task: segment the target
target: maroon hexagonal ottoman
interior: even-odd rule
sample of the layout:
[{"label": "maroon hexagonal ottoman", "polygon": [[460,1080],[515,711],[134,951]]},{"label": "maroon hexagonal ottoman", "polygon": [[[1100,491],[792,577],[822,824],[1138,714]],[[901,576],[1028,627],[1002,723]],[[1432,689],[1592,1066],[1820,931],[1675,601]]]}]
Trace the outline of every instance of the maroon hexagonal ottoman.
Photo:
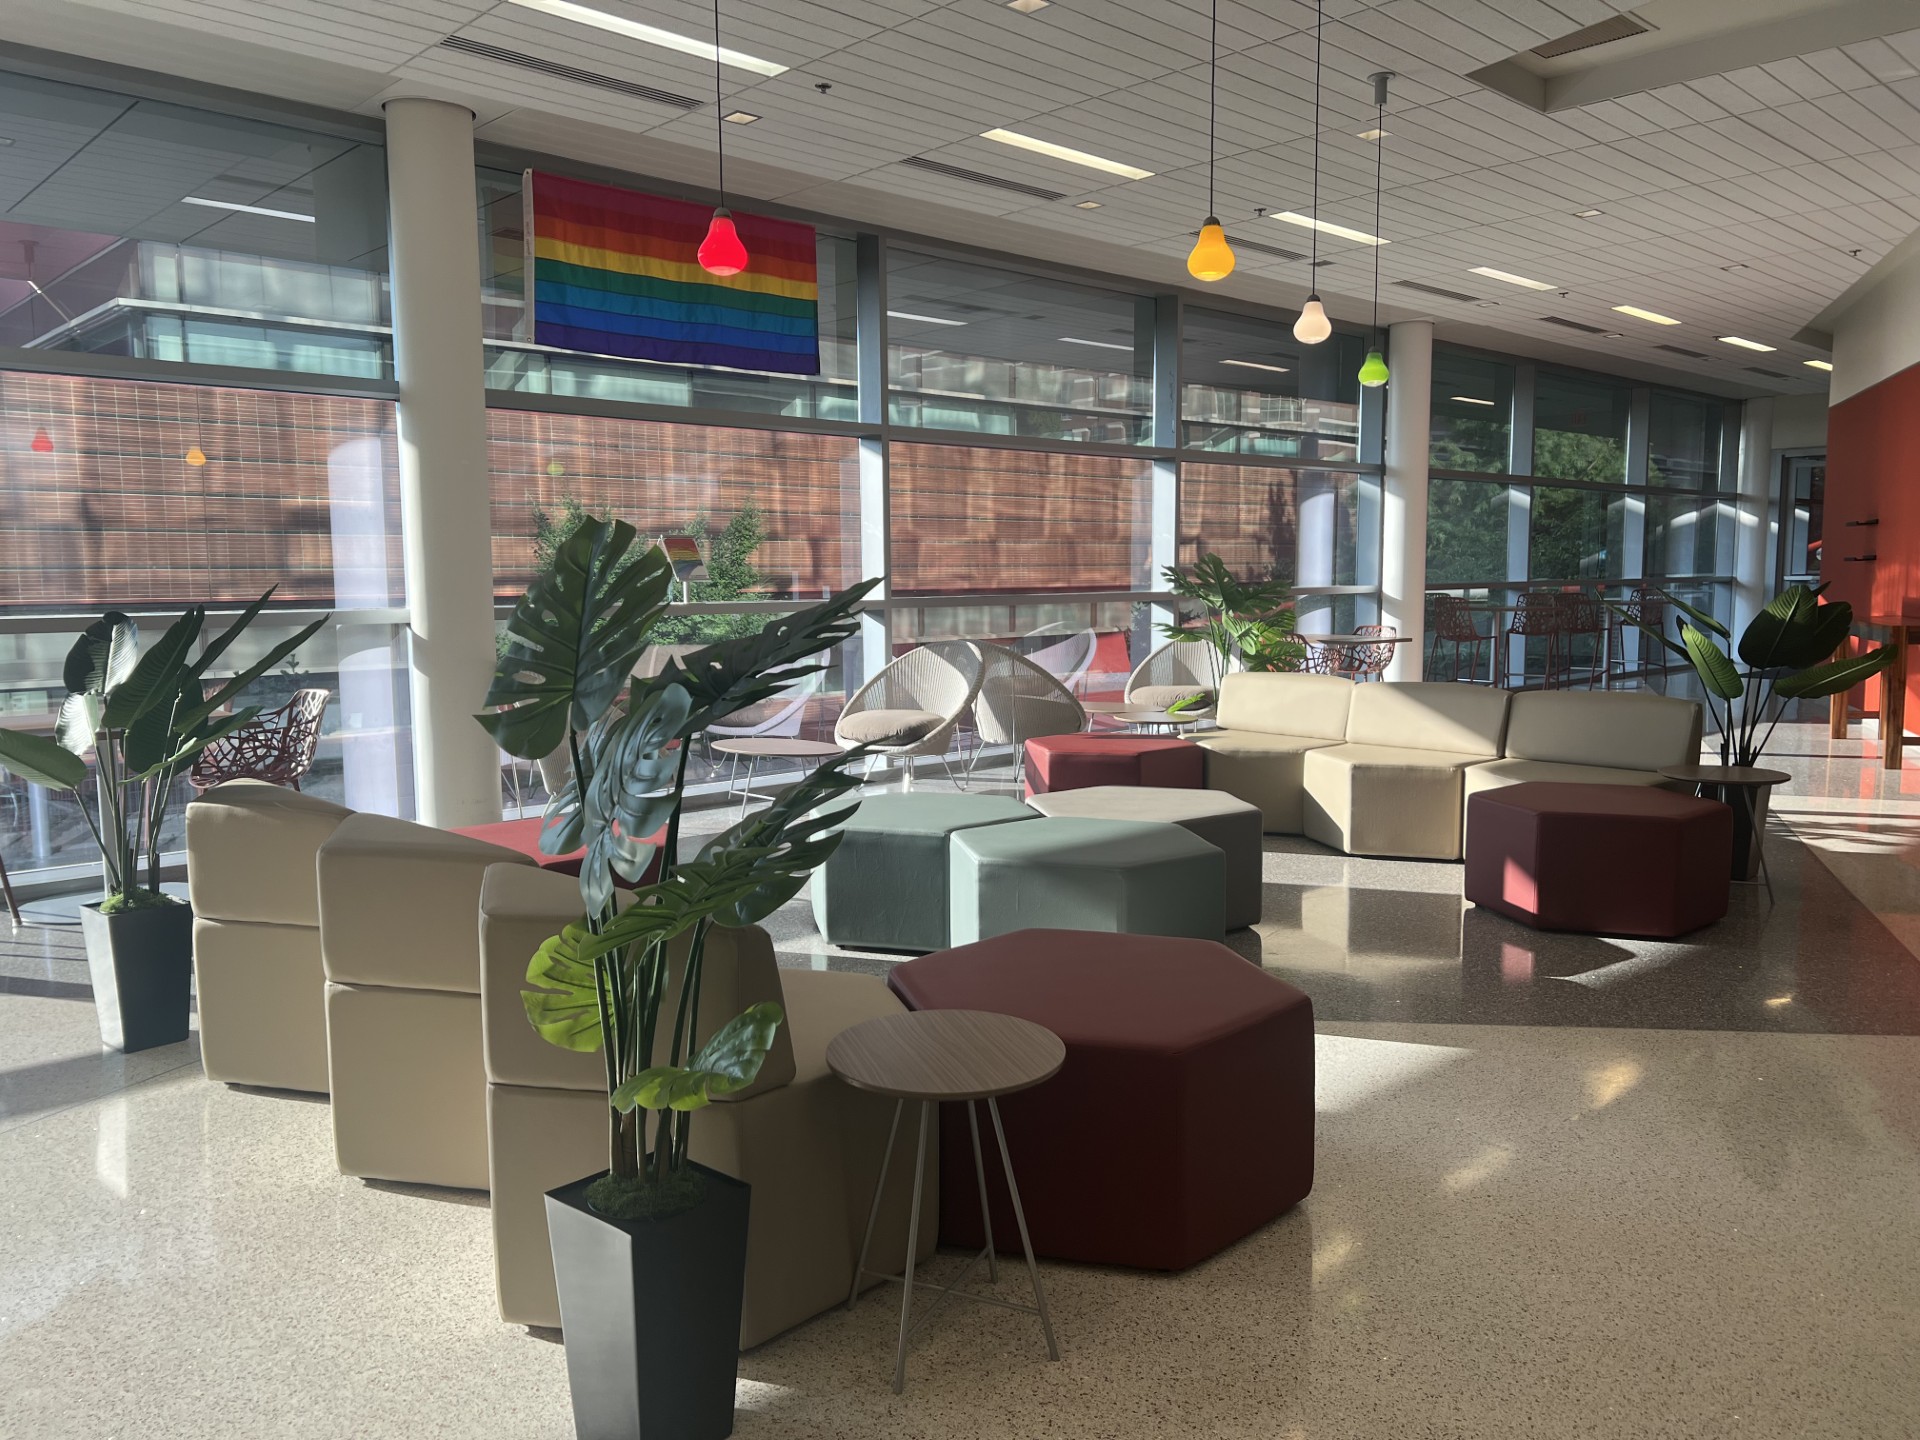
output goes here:
[{"label": "maroon hexagonal ottoman", "polygon": [[1115,785],[1202,789],[1204,785],[1204,750],[1181,738],[1114,735],[1067,734],[1030,739],[1025,742],[1025,796],[1071,789]]},{"label": "maroon hexagonal ottoman", "polygon": [[1637,937],[1673,938],[1722,919],[1728,907],[1734,815],[1727,805],[1650,786],[1531,782],[1477,792],[1469,798],[1464,887],[1468,901],[1539,929]]},{"label": "maroon hexagonal ottoman", "polygon": [[[1208,1258],[1287,1211],[1309,1193],[1313,1180],[1314,1034],[1309,997],[1213,941],[1035,928],[906,961],[893,970],[888,983],[911,1009],[980,1009],[1034,1020],[1062,1037],[1068,1054],[1060,1074],[1036,1088],[999,1101],[1035,1253],[1062,1260],[1178,1271]],[[984,1243],[966,1107],[948,1106],[941,1122],[941,1240],[976,1248]],[[981,1115],[995,1248],[1019,1252],[1019,1241],[987,1118]]]}]

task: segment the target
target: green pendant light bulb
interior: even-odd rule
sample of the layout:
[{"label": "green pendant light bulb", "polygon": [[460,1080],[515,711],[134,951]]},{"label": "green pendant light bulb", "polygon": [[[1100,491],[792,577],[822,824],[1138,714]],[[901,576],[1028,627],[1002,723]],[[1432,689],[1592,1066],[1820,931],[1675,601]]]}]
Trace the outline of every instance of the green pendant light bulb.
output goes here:
[{"label": "green pendant light bulb", "polygon": [[1369,351],[1358,373],[1360,385],[1370,388],[1378,388],[1386,385],[1390,377],[1389,368],[1381,351],[1377,348]]},{"label": "green pendant light bulb", "polygon": [[[1373,305],[1372,328],[1374,343],[1358,372],[1358,382],[1364,388],[1379,388],[1388,385],[1390,372],[1379,342],[1381,335],[1379,324],[1379,286],[1380,244],[1375,244],[1373,256]],[[1391,72],[1381,71],[1372,76],[1376,109],[1376,124],[1373,134],[1376,145],[1376,201],[1375,234],[1381,234],[1381,203],[1384,153],[1386,134],[1384,130],[1384,111]]]}]

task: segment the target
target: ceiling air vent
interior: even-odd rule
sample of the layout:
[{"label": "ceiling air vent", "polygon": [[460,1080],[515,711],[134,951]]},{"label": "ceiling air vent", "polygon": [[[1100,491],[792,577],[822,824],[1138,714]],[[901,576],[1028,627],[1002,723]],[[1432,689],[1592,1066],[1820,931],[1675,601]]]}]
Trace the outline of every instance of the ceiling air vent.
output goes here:
[{"label": "ceiling air vent", "polygon": [[1757,366],[1749,366],[1745,367],[1750,373],[1777,380],[1785,380],[1795,378],[1786,374]]},{"label": "ceiling air vent", "polygon": [[1608,333],[1603,328],[1556,316],[1539,317],[1542,322],[1585,333],[1595,335],[1603,335]]},{"label": "ceiling air vent", "polygon": [[1653,27],[1628,13],[1621,13],[1533,48],[1531,53],[1543,59],[1551,59],[1649,32]]},{"label": "ceiling air vent", "polygon": [[624,80],[456,35],[450,35],[438,42],[442,48],[624,95],[633,98],[687,110],[699,108],[700,100],[639,83]]},{"label": "ceiling air vent", "polygon": [[1658,344],[1653,348],[1697,360],[1706,360],[1712,358],[1705,353],[1670,344]]},{"label": "ceiling air vent", "polygon": [[1415,281],[1403,280],[1389,282],[1397,287],[1410,289],[1428,295],[1460,302],[1472,303],[1477,301],[1477,296]]},{"label": "ceiling air vent", "polygon": [[903,165],[953,178],[1051,201],[1065,198],[1065,193],[945,163],[922,156],[907,157],[899,162]]}]

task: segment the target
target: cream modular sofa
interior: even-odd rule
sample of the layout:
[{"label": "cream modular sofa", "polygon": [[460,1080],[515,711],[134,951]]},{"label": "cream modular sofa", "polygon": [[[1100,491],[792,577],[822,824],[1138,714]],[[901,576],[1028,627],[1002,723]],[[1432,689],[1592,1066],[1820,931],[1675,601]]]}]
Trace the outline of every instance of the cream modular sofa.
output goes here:
[{"label": "cream modular sofa", "polygon": [[[693,1115],[691,1157],[752,1185],[741,1346],[748,1349],[846,1300],[893,1116],[892,1101],[846,1086],[826,1068],[825,1048],[840,1031],[869,1018],[902,1013],[902,1005],[877,975],[778,968],[770,937],[758,926],[709,932],[699,1006],[703,1028],[717,1027],[751,1004],[774,999],[787,1012],[756,1084]],[[550,1046],[530,1026],[521,1000],[529,960],[540,944],[582,913],[577,880],[528,867],[504,865],[487,870],[479,908],[492,1221],[500,1314],[512,1323],[554,1327],[560,1323],[543,1198],[546,1191],[606,1169],[609,1127],[603,1056]],[[911,1162],[891,1166],[869,1263],[876,1272],[903,1269],[913,1176]],[[937,1235],[937,1176],[930,1174],[921,1209],[922,1258],[932,1253]],[[676,975],[664,1001],[670,1014],[681,983]],[[664,1026],[656,1062],[666,1059]]]},{"label": "cream modular sofa", "polygon": [[1453,683],[1354,683],[1334,677],[1248,673],[1223,677],[1218,728],[1192,737],[1206,752],[1207,784],[1260,806],[1267,833],[1300,833],[1351,854],[1453,860],[1463,854],[1466,798],[1479,790],[1528,781],[1662,785],[1659,768],[1698,760],[1702,730],[1701,708],[1692,702],[1639,692],[1550,692],[1514,694]]}]

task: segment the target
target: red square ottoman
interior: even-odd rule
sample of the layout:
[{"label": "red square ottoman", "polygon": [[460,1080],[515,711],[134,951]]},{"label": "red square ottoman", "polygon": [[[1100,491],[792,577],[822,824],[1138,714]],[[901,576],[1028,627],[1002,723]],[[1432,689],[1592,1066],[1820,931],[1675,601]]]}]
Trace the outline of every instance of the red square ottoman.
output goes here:
[{"label": "red square ottoman", "polygon": [[[975,1009],[1013,1015],[1047,1026],[1064,1040],[1068,1056],[1060,1073],[1037,1088],[1001,1099],[1000,1107],[1035,1254],[1071,1261],[1177,1271],[1206,1259],[1287,1211],[1308,1194],[1313,1180],[1314,1036],[1309,997],[1213,941],[1033,928],[922,957],[895,967],[888,983],[911,1009]],[[941,1121],[941,1240],[975,1248],[984,1243],[969,1129],[963,1106],[949,1106]],[[995,1246],[1017,1252],[1019,1240],[990,1130],[983,1136]]]},{"label": "red square ottoman", "polygon": [[1727,805],[1650,786],[1531,782],[1477,792],[1469,798],[1464,893],[1472,903],[1539,929],[1671,939],[1722,919],[1728,908],[1734,814]]},{"label": "red square ottoman", "polygon": [[1025,743],[1025,795],[1030,797],[1035,794],[1098,786],[1117,785],[1196,789],[1204,787],[1204,752],[1189,741],[1181,738],[1071,734],[1028,739]]},{"label": "red square ottoman", "polygon": [[[579,875],[586,851],[584,847],[564,855],[549,855],[541,851],[539,841],[543,820],[539,815],[520,819],[453,828],[451,833],[516,851],[529,857],[542,868],[575,876]],[[637,885],[654,883],[659,878],[660,852],[656,849],[640,881],[630,883],[616,876],[615,883],[623,888],[633,888]],[[664,830],[654,838],[657,843],[664,843]]]}]

